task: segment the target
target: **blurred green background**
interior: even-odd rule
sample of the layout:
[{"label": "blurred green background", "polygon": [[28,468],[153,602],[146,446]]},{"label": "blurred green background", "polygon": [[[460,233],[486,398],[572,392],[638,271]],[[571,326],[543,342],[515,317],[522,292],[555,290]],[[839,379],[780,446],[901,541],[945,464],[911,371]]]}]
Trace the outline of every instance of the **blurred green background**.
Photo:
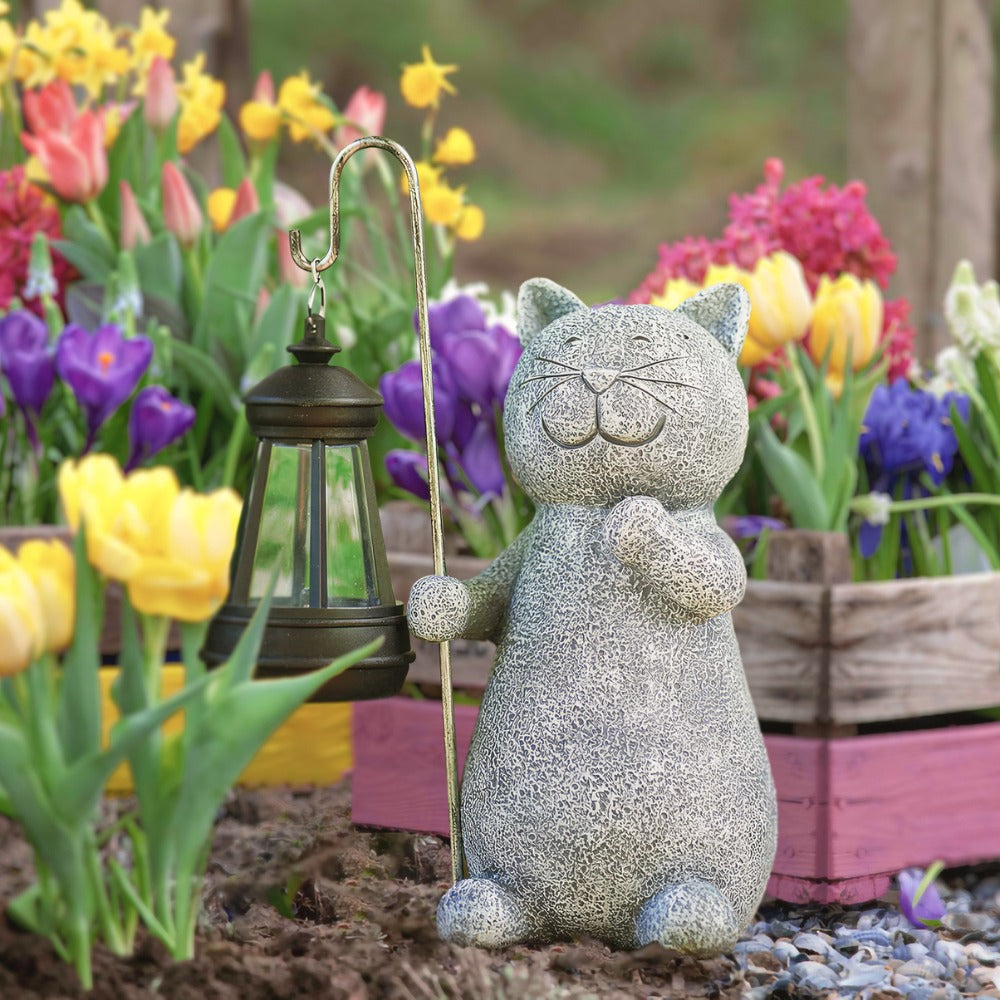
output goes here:
[{"label": "blurred green background", "polygon": [[[250,72],[269,68],[277,81],[306,67],[341,107],[360,83],[382,91],[390,98],[385,133],[416,150],[423,113],[405,105],[397,90],[401,64],[420,61],[420,44],[429,44],[438,63],[458,63],[457,96],[444,98],[436,132],[458,124],[470,130],[480,150],[477,163],[450,174],[488,214],[482,240],[459,247],[458,277],[512,288],[537,273],[565,283],[591,302],[627,293],[653,265],[657,244],[690,233],[717,234],[723,225],[728,191],[753,188],[768,155],[784,158],[788,179],[821,172],[839,183],[846,179],[845,0],[628,0],[507,0],[501,3],[484,0],[252,0],[249,8]],[[282,174],[317,202],[325,196],[326,161],[307,147],[285,145]],[[236,111],[247,93],[231,93],[229,106]]]}]

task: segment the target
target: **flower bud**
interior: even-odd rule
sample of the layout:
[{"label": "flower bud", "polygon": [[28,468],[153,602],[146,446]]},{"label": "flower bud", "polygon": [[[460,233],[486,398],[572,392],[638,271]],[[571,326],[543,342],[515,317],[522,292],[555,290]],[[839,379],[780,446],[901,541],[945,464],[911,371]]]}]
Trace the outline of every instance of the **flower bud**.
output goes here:
[{"label": "flower bud", "polygon": [[173,162],[168,161],[163,164],[162,173],[162,195],[164,223],[167,229],[176,236],[181,244],[186,247],[191,246],[201,233],[204,223],[201,208],[190,186],[180,170]]}]

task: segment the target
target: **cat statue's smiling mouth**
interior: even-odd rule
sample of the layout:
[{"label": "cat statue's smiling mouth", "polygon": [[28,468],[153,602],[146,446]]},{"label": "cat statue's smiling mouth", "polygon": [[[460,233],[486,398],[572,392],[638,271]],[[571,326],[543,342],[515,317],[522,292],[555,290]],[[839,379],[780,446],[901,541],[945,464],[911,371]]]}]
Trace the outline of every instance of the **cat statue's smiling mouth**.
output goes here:
[{"label": "cat statue's smiling mouth", "polygon": [[548,425],[543,415],[541,422],[542,430],[552,442],[560,447],[570,449],[581,448],[589,444],[598,437],[609,443],[623,447],[638,447],[652,442],[662,432],[666,419],[665,415],[661,415],[650,434],[640,439],[625,438],[609,433],[600,427],[599,414],[592,431],[582,440],[575,440],[570,443],[560,440]]}]

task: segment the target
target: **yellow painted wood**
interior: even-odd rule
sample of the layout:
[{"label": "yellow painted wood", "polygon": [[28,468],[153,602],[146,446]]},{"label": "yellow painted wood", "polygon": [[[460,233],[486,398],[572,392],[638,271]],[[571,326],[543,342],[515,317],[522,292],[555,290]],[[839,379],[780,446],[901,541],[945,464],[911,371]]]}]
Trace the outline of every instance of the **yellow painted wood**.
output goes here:
[{"label": "yellow painted wood", "polygon": [[[329,784],[338,780],[352,767],[351,732],[351,705],[347,703],[310,703],[299,708],[272,736],[241,776],[238,783],[247,786],[286,784]],[[103,668],[101,672],[103,738],[107,740],[110,729],[119,716],[110,694],[110,688],[118,672],[116,668]],[[105,791],[112,794],[128,794],[133,790],[132,779],[127,764],[123,764],[111,776]],[[183,668],[169,663],[163,670],[163,693],[168,696],[179,690],[183,682]],[[183,711],[164,726],[166,733],[178,731],[183,725]]]}]

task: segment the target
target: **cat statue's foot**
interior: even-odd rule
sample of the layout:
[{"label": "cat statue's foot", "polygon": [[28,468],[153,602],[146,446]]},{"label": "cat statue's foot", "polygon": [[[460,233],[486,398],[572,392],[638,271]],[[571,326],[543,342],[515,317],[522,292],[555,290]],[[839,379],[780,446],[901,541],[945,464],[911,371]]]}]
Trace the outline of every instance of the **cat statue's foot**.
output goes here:
[{"label": "cat statue's foot", "polygon": [[406,610],[409,626],[415,635],[427,641],[440,642],[451,640],[461,635],[467,624],[471,606],[471,599],[466,585],[453,577],[432,575],[423,577],[416,581],[411,588]]},{"label": "cat statue's foot", "polygon": [[641,906],[636,923],[636,937],[640,948],[655,941],[674,950],[697,957],[711,957],[731,951],[738,939],[741,927],[731,904],[721,891],[709,882],[696,879],[666,886]]},{"label": "cat statue's foot", "polygon": [[437,910],[437,927],[441,939],[457,944],[492,949],[502,948],[520,942],[534,939],[533,926],[521,903],[515,895],[489,878],[473,877],[456,882],[442,897]]}]

